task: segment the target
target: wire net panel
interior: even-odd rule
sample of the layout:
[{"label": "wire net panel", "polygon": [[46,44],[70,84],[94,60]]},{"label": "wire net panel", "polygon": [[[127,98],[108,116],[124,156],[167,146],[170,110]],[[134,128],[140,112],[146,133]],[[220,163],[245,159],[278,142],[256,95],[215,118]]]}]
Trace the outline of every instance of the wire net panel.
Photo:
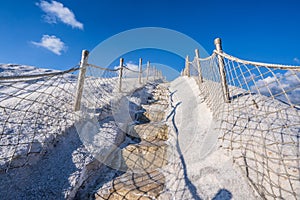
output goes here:
[{"label": "wire net panel", "polygon": [[90,113],[94,113],[100,116],[103,114],[107,115],[111,111],[110,106],[110,102],[114,95],[114,93],[118,91],[118,70],[104,70],[88,66],[86,73],[86,77],[84,81],[83,95],[81,103],[81,111]]},{"label": "wire net panel", "polygon": [[[102,113],[107,113],[118,109],[120,100],[124,96],[128,96],[135,90],[144,86],[149,81],[154,81],[159,79],[159,77],[154,77],[153,72],[149,71],[149,76],[147,81],[147,71],[145,70],[141,71],[141,82],[139,82],[139,71],[123,67],[122,72],[120,72],[120,67],[114,69],[104,68],[94,65],[88,64],[85,81],[84,82],[83,96],[81,104],[81,111],[85,113],[92,113],[98,115]],[[120,73],[122,74],[120,80]]]},{"label": "wire net panel", "polygon": [[201,91],[206,98],[206,102],[210,108],[215,118],[219,118],[222,113],[223,108],[224,104],[222,91],[222,87],[220,83],[220,75],[217,61],[217,57],[214,53],[209,59],[204,59],[200,61],[200,66],[202,75],[204,79],[203,83],[199,83],[199,74],[198,69],[197,62],[196,58],[191,64],[190,69],[191,76],[196,77],[196,80],[198,83]]},{"label": "wire net panel", "polygon": [[[12,168],[21,167],[29,163],[33,163],[38,160],[38,157],[44,153],[49,146],[54,144],[57,137],[60,135],[73,124],[73,115],[72,117],[77,76],[71,73],[78,70],[74,68],[66,72],[58,73],[46,73],[40,76],[21,74],[16,77],[8,76],[1,76],[0,83],[0,172]],[[12,70],[16,70],[12,65]]]},{"label": "wire net panel", "polygon": [[[275,198],[296,199],[300,194],[300,127],[300,77],[299,68],[288,68],[265,65],[256,65],[256,63],[238,61],[227,54],[220,54],[223,58],[230,99],[230,103],[224,103],[223,94],[218,65],[217,53],[215,53],[207,59],[199,59],[204,82],[199,85],[216,120],[220,122],[220,126],[222,145],[225,148],[231,150],[235,161],[243,170],[249,180],[262,197],[269,199]],[[195,59],[192,63],[191,70],[191,74],[198,80],[199,74]]]},{"label": "wire net panel", "polygon": [[[92,114],[95,119],[100,120],[109,115],[120,106],[120,99],[136,89],[143,86],[147,82],[145,69],[141,74],[141,84],[138,78],[139,71],[123,67],[122,75],[120,80],[120,67],[115,69],[103,68],[87,64],[83,84],[83,91],[80,103],[81,108],[78,112],[74,112],[75,99],[77,99],[78,81],[78,77],[75,73],[81,68],[75,68],[65,71],[44,70],[28,66],[10,65],[0,65],[0,172],[6,171],[11,168],[18,168],[27,165],[35,164],[43,154],[59,140],[58,136],[63,135],[68,129],[73,128],[77,121],[81,119],[83,114]],[[153,72],[148,74],[150,80],[158,79],[158,77],[154,77]]]}]

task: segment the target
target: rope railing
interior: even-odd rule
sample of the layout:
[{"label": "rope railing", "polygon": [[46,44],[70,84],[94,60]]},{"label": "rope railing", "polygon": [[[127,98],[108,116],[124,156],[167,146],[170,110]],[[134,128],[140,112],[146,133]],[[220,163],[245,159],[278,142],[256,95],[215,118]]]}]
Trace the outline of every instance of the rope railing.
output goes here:
[{"label": "rope railing", "polygon": [[[229,55],[224,52],[217,52],[215,49],[214,52],[215,53],[229,60],[237,62],[244,64],[256,66],[261,66],[271,68],[287,70],[291,70],[300,71],[300,66],[294,66],[286,65],[274,64],[258,62],[249,61],[237,58],[233,56]],[[206,57],[208,58],[203,58],[205,59],[209,59],[212,57]],[[204,59],[199,59],[202,60]]]},{"label": "rope railing", "polygon": [[[112,101],[120,97],[128,94],[131,90],[144,86],[148,81],[155,81],[162,78],[154,75],[152,66],[148,65],[149,70],[142,70],[142,66],[139,72],[130,69],[123,64],[114,69],[100,67],[96,65],[88,63],[88,51],[83,51],[80,67],[76,66],[66,71],[48,72],[50,70],[45,70],[34,75],[29,72],[17,74],[11,73],[7,76],[4,72],[0,71],[0,174],[12,168],[18,168],[36,163],[46,152],[50,148],[52,148],[64,133],[70,129],[74,128],[74,123],[79,119],[82,112],[93,112],[100,119],[112,113]],[[8,70],[14,72],[21,66],[11,65]],[[135,76],[128,76],[133,74],[134,72]],[[138,78],[139,73],[141,78]]]},{"label": "rope railing", "polygon": [[[206,102],[211,109],[215,120],[221,124],[217,129],[220,131],[220,140],[222,147],[231,151],[234,161],[241,168],[251,184],[264,199],[298,199],[300,192],[300,78],[299,66],[289,66],[247,61],[234,57],[223,52],[221,46],[220,40],[218,38],[215,42],[216,46],[219,45],[210,57],[204,58],[198,58],[197,53],[195,58],[189,65],[189,76],[195,78],[199,85],[200,90],[206,98]],[[204,78],[200,82],[200,76]],[[188,73],[186,67],[184,72]]]},{"label": "rope railing", "polygon": [[120,68],[115,69],[111,69],[102,67],[95,65],[91,64],[87,64],[87,66],[88,66],[102,70],[109,71],[113,71],[114,72],[120,70]]},{"label": "rope railing", "polygon": [[26,75],[10,76],[5,76],[1,77],[0,75],[0,80],[11,80],[18,79],[16,80],[25,79],[39,78],[49,76],[47,77],[54,76],[63,75],[63,74],[75,72],[75,71],[79,70],[78,65],[77,66],[65,71],[49,73],[41,74]]}]

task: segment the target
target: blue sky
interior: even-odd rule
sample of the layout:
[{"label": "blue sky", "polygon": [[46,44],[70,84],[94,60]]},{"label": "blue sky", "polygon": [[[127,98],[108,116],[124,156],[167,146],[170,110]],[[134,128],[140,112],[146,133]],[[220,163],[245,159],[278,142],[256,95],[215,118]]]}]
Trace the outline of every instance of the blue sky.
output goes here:
[{"label": "blue sky", "polygon": [[[37,0],[18,0],[12,1],[2,0],[0,8],[0,63],[13,63],[31,65],[45,68],[66,69],[74,66],[79,62],[82,48],[91,50],[104,40],[123,31],[141,27],[161,27],[175,30],[185,34],[199,42],[210,54],[214,48],[213,40],[217,37],[222,37],[224,51],[232,55],[245,59],[265,62],[300,65],[300,2],[295,0],[273,1],[232,1],[210,0],[205,1],[197,0],[150,0],[75,0],[59,0],[55,1],[47,0],[43,1]],[[149,50],[132,52],[125,57],[125,61],[131,61],[137,63],[140,56],[152,61],[167,64],[179,70],[184,66],[184,60],[166,52],[147,49]],[[52,50],[47,49],[45,45]]]}]

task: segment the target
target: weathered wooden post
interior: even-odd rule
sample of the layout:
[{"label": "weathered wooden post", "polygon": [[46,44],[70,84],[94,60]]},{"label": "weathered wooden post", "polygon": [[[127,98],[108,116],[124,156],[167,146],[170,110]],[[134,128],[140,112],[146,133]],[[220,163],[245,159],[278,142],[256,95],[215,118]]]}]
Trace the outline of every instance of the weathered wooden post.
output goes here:
[{"label": "weathered wooden post", "polygon": [[190,77],[190,68],[189,57],[187,54],[186,58],[185,65],[186,74],[185,75],[189,77]]},{"label": "weathered wooden post", "polygon": [[151,66],[150,69],[150,80],[152,78],[153,80],[153,74],[154,66]]},{"label": "weathered wooden post", "polygon": [[[227,103],[231,102],[230,101],[229,91],[226,78],[226,74],[224,65],[224,61],[221,55],[218,55],[219,73],[220,73],[221,81],[222,88],[223,92],[224,101]],[[214,41],[214,42],[216,49],[217,52],[222,53],[222,49],[221,40],[220,38],[216,38]]]},{"label": "weathered wooden post", "polygon": [[147,72],[146,79],[148,82],[150,70],[150,62],[148,60],[147,65]]},{"label": "weathered wooden post", "polygon": [[199,50],[197,49],[195,49],[196,61],[198,70],[199,80],[200,83],[203,83],[203,79],[202,74],[200,61],[199,58],[200,60]]},{"label": "weathered wooden post", "polygon": [[123,69],[123,65],[124,59],[122,58],[120,58],[120,66],[119,71],[120,69],[119,74],[119,92],[122,92],[122,83]]},{"label": "weathered wooden post", "polygon": [[140,85],[142,82],[141,83],[142,71],[142,58],[140,58],[139,61],[139,75],[138,80]]},{"label": "weathered wooden post", "polygon": [[74,109],[75,111],[79,111],[81,106],[81,102],[83,91],[84,82],[86,73],[87,62],[89,53],[87,50],[83,50],[80,64],[80,69],[78,77],[77,84],[75,100]]}]

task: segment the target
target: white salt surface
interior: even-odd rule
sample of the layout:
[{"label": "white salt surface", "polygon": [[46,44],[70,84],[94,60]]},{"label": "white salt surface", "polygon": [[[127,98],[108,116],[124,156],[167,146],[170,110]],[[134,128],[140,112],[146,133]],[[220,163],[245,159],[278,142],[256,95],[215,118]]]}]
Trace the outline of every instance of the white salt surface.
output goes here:
[{"label": "white salt surface", "polygon": [[193,79],[189,79],[185,77],[180,77],[170,83],[170,100],[171,106],[167,115],[168,117],[167,121],[170,131],[170,138],[168,142],[172,149],[172,154],[168,165],[162,170],[166,177],[166,191],[161,198],[186,199],[258,199],[251,187],[248,184],[246,178],[240,173],[239,169],[234,166],[231,157],[223,150],[218,148],[218,133],[212,131],[212,127],[216,125],[211,113],[209,109],[203,101],[197,85]]}]

